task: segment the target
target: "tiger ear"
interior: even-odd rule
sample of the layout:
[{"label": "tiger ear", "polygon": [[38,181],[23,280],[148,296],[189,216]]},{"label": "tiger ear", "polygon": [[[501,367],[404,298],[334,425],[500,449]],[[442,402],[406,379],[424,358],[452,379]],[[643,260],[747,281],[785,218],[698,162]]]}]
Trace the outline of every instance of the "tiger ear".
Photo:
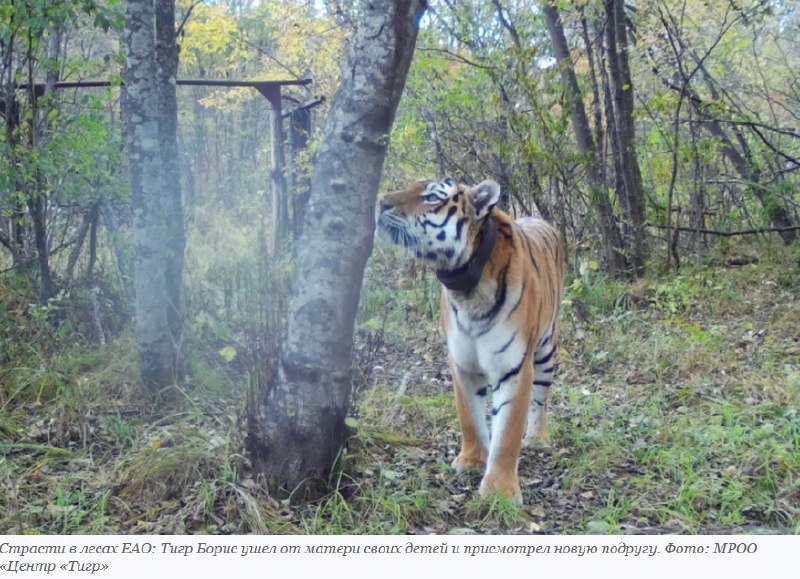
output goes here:
[{"label": "tiger ear", "polygon": [[474,218],[479,219],[484,218],[499,201],[501,190],[499,185],[495,182],[491,180],[485,180],[469,191],[467,197],[474,212]]}]

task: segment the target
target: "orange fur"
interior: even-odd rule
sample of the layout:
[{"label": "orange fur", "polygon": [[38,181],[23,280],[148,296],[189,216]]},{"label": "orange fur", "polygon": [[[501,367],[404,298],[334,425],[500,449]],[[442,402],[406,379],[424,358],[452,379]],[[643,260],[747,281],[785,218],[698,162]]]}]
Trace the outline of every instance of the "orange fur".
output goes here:
[{"label": "orange fur", "polygon": [[[440,319],[447,341],[462,439],[461,451],[453,463],[456,468],[487,467],[479,490],[482,496],[497,492],[520,500],[521,496],[517,473],[520,448],[526,432],[532,437],[545,438],[547,396],[552,380],[558,313],[563,291],[563,250],[557,231],[543,220],[527,218],[515,221],[495,206],[499,198],[499,186],[489,180],[474,187],[445,182],[419,181],[378,201],[378,230],[396,243],[406,246],[414,257],[429,264],[446,285],[442,290]],[[472,281],[464,274],[470,261],[478,261],[481,244],[486,246],[488,258]],[[492,411],[491,437],[485,421],[486,404],[491,395]],[[493,247],[489,244],[489,219],[497,232]],[[466,289],[457,285],[467,279]]]}]

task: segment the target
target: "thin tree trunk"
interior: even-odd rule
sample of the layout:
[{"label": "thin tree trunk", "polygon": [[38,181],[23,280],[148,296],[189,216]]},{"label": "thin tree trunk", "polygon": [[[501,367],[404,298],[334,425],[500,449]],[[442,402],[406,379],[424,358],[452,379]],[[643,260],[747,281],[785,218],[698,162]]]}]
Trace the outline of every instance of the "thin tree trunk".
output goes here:
[{"label": "thin tree trunk", "polygon": [[[742,153],[714,114],[708,113],[719,108],[711,105],[721,100],[714,79],[700,58],[693,54],[696,63],[695,70],[701,74],[712,97],[710,103],[702,98],[692,86],[691,82],[693,74],[687,75],[678,61],[677,71],[681,76],[681,88],[661,75],[657,66],[653,67],[654,72],[664,85],[678,93],[685,89],[688,100],[696,112],[702,126],[721,142],[721,149],[744,181],[749,184],[749,189],[759,201],[774,227],[780,234],[784,244],[788,245],[800,238],[791,216],[785,207],[779,203],[766,187],[762,185],[759,167],[749,152],[749,147],[744,136],[738,128],[733,131],[742,149]],[[676,54],[676,59],[680,59],[680,54],[675,47],[675,42],[679,45],[682,51],[687,49],[685,42],[669,23],[666,17],[662,14],[661,21]]]},{"label": "thin tree trunk", "polygon": [[121,241],[121,237],[118,220],[114,208],[106,200],[100,200],[101,211],[109,233],[109,237],[115,254],[122,284],[125,292],[126,304],[129,313],[135,304],[135,294],[133,284],[133,272],[127,256],[126,249]]},{"label": "thin tree trunk", "polygon": [[602,144],[604,140],[604,133],[602,121],[602,109],[599,84],[598,80],[595,55],[589,32],[589,26],[583,10],[581,7],[581,30],[587,57],[592,89],[592,111],[594,120],[595,142],[595,157],[598,170],[601,171],[603,182],[606,182],[606,174],[605,161],[602,152]]},{"label": "thin tree trunk", "polygon": [[308,203],[309,187],[308,173],[301,166],[301,155],[308,147],[312,130],[312,112],[310,108],[299,108],[292,112],[289,119],[292,166],[290,187],[292,203],[291,229],[293,238],[299,238],[302,233],[305,211]]},{"label": "thin tree trunk", "polygon": [[90,228],[89,251],[88,261],[86,271],[86,279],[91,284],[94,273],[94,268],[97,258],[97,231],[99,219],[99,202],[94,202],[89,209]]},{"label": "thin tree trunk", "polygon": [[[607,21],[598,33],[598,40],[600,73],[601,73],[605,118],[613,165],[614,187],[618,201],[626,215],[628,205],[622,161],[623,156],[620,144],[614,100],[612,92],[612,82],[606,62],[611,62],[611,58],[608,54],[608,50],[603,42],[602,37],[609,26]],[[621,225],[623,240],[628,240],[630,236],[630,219],[625,219]]]},{"label": "thin tree trunk", "polygon": [[[691,138],[691,144],[693,156],[693,185],[690,197],[690,227],[699,232],[699,230],[705,228],[705,214],[706,210],[705,191],[704,165],[697,147],[697,136],[696,123],[694,111],[690,109],[689,125]],[[699,233],[692,237],[692,250],[699,236]]]},{"label": "thin tree trunk", "polygon": [[[685,91],[681,91],[674,115],[673,126],[672,163],[670,180],[668,188],[668,197],[666,215],[666,244],[668,248],[676,247],[679,235],[677,229],[680,225],[680,205],[678,208],[678,215],[676,215],[676,228],[674,233],[672,227],[672,218],[674,195],[679,169],[680,137],[680,115],[684,99]],[[674,257],[676,270],[680,267],[677,251],[668,251],[666,262],[667,270],[669,270],[671,256]]]},{"label": "thin tree trunk", "polygon": [[[35,61],[33,53],[34,40],[29,33],[27,58],[28,74],[28,94],[31,105],[29,120],[29,130],[30,146],[32,150],[43,146],[47,139],[47,119],[54,106],[53,100],[53,87],[58,79],[58,63],[62,25],[60,22],[55,22],[46,40],[46,63],[45,85],[43,95],[37,97],[33,88],[35,81],[34,67]],[[47,217],[48,197],[45,187],[41,187],[42,179],[36,169],[37,176],[24,185],[28,210],[33,228],[40,277],[39,296],[40,303],[45,303],[56,293],[49,260],[49,246],[47,232]]]},{"label": "thin tree trunk", "polygon": [[63,282],[66,287],[71,285],[74,274],[74,270],[83,247],[83,245],[91,224],[91,210],[86,210],[83,217],[81,225],[75,238],[74,247],[70,253],[63,278]]},{"label": "thin tree trunk", "polygon": [[630,253],[632,264],[637,274],[642,274],[647,256],[647,251],[644,226],[645,217],[643,185],[635,145],[634,105],[633,82],[630,72],[628,54],[627,30],[624,14],[624,3],[620,0],[605,0],[606,17],[607,53],[611,78],[613,84],[615,127],[619,160],[619,166],[624,184],[623,206],[631,233],[631,239],[626,245]]},{"label": "thin tree trunk", "polygon": [[365,264],[372,247],[375,201],[394,116],[405,82],[417,36],[417,23],[426,5],[423,0],[374,0],[360,4],[361,23],[349,52],[340,87],[333,101],[311,179],[311,195],[302,236],[297,242],[297,269],[288,316],[288,327],[274,384],[265,392],[260,409],[251,408],[248,444],[255,467],[266,475],[269,487],[300,500],[310,497],[326,482],[345,443],[345,417],[350,405],[353,328]]},{"label": "thin tree trunk", "polygon": [[288,191],[286,175],[287,168],[285,160],[284,143],[285,139],[280,99],[276,99],[273,103],[273,108],[271,112],[271,129],[270,133],[271,141],[271,163],[272,167],[271,178],[271,186],[273,201],[272,213],[273,241],[273,251],[277,254],[286,244],[286,234],[288,230]]},{"label": "thin tree trunk", "polygon": [[572,62],[570,56],[567,41],[557,8],[553,4],[543,3],[542,10],[546,26],[553,45],[555,56],[560,70],[562,83],[570,111],[572,125],[578,148],[587,160],[586,171],[592,193],[592,199],[598,214],[607,266],[614,275],[624,275],[628,269],[623,250],[623,242],[616,224],[612,205],[606,191],[602,176],[596,165],[595,146]]},{"label": "thin tree trunk", "polygon": [[55,291],[49,261],[49,246],[47,238],[47,226],[46,213],[47,197],[42,193],[29,191],[27,203],[31,220],[33,227],[37,259],[40,274],[39,301],[44,304],[55,295]]},{"label": "thin tree trunk", "polygon": [[[15,64],[16,32],[13,28],[7,38],[0,38],[0,46],[2,50],[2,113],[5,119],[5,141],[8,157],[9,181],[15,184],[17,194],[25,191],[24,183],[17,169],[18,163],[17,152],[20,141],[20,109],[16,93],[16,68]],[[7,234],[0,234],[0,242],[11,252],[13,267],[27,273],[30,266],[30,257],[27,245],[29,227],[24,200],[20,199],[20,195],[14,195]]]},{"label": "thin tree trunk", "polygon": [[775,202],[761,183],[761,175],[754,163],[750,161],[738,150],[728,134],[717,120],[707,115],[698,100],[690,99],[690,101],[695,107],[699,115],[703,120],[702,125],[706,130],[720,141],[722,151],[728,158],[733,166],[747,184],[752,192],[759,201],[770,219],[774,227],[781,230],[780,235],[785,245],[793,243],[798,237],[797,230],[791,228],[795,225],[785,207]]}]

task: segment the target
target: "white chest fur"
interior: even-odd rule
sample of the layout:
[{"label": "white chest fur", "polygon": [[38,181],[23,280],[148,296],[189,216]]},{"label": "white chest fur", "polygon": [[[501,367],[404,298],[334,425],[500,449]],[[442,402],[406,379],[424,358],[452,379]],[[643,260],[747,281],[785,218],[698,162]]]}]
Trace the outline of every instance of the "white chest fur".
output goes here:
[{"label": "white chest fur", "polygon": [[516,365],[524,355],[529,336],[520,336],[517,329],[507,318],[510,310],[514,308],[519,296],[514,295],[489,321],[470,316],[474,310],[462,307],[452,301],[449,302],[450,309],[447,336],[448,351],[452,361],[461,373],[473,376],[475,384],[495,384],[507,369]]}]

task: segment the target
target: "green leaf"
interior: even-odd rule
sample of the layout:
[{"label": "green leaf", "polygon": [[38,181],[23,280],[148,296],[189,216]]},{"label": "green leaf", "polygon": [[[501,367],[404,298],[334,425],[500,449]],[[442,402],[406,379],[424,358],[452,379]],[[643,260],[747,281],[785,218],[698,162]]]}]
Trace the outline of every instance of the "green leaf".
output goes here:
[{"label": "green leaf", "polygon": [[219,351],[220,356],[228,363],[232,362],[236,358],[237,354],[236,349],[230,346],[226,346]]}]

